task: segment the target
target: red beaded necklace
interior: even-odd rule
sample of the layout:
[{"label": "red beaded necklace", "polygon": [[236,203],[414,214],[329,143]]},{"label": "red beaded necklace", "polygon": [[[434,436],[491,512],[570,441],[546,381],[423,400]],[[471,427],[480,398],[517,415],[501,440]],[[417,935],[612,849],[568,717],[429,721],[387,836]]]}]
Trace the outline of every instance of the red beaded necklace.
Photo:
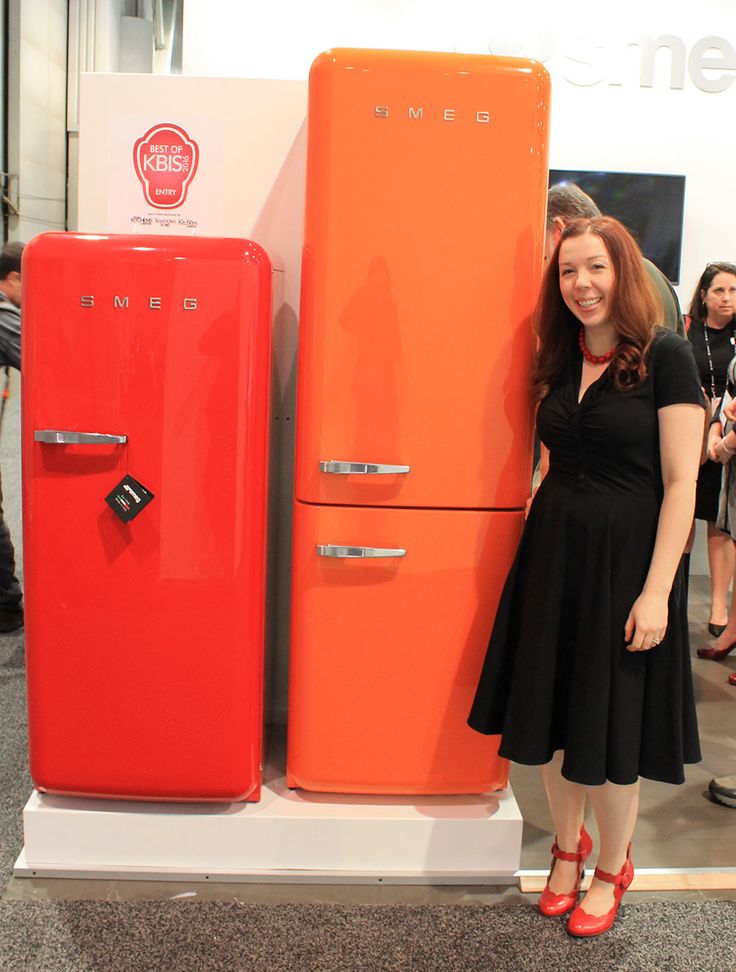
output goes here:
[{"label": "red beaded necklace", "polygon": [[594,355],[588,349],[585,342],[584,327],[580,326],[578,341],[581,352],[586,361],[592,364],[601,364],[609,362],[613,358],[618,348],[618,344],[613,347],[603,355]]}]

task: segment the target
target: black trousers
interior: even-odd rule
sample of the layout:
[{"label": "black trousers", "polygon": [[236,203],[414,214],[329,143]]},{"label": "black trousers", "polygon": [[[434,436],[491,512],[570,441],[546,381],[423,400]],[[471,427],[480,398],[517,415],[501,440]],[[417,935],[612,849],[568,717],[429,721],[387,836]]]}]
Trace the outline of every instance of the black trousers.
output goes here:
[{"label": "black trousers", "polygon": [[19,609],[22,596],[22,592],[18,581],[15,575],[15,556],[9,530],[5,522],[2,507],[2,483],[0,478],[0,611],[14,611]]}]

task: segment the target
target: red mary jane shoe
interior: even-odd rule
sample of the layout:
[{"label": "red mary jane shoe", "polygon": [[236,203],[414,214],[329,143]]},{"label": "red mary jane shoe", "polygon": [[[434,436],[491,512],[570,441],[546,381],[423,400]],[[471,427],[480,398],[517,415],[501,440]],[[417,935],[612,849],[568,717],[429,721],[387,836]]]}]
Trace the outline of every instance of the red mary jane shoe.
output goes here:
[{"label": "red mary jane shoe", "polygon": [[631,844],[628,845],[626,862],[619,873],[614,875],[595,867],[594,877],[615,885],[614,894],[614,904],[609,912],[601,916],[593,916],[584,911],[579,905],[571,914],[567,924],[567,931],[572,935],[578,937],[591,937],[599,935],[609,930],[613,924],[623,895],[630,885],[634,876],[634,869],[630,859]]},{"label": "red mary jane shoe", "polygon": [[[538,910],[547,917],[558,917],[566,914],[572,910],[575,906],[584,872],[584,863],[592,851],[592,841],[583,824],[580,834],[577,852],[565,852],[560,850],[555,839],[551,849],[553,858],[547,882],[538,902]],[[578,874],[575,887],[569,892],[557,894],[549,890],[549,881],[552,875],[556,860],[561,860],[578,863]]]},{"label": "red mary jane shoe", "polygon": [[736,672],[734,672],[729,675],[728,680],[729,684],[734,685],[736,685]]},{"label": "red mary jane shoe", "polygon": [[712,646],[705,646],[697,649],[697,654],[699,658],[708,660],[721,661],[725,659],[736,647],[736,642],[727,645],[725,648],[716,648]]}]

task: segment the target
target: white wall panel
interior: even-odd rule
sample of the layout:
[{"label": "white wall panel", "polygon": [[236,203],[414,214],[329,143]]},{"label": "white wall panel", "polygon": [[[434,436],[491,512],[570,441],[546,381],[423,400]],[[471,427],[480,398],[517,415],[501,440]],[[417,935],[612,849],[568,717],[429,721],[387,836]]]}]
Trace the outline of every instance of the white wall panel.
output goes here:
[{"label": "white wall panel", "polygon": [[630,44],[642,35],[655,39],[667,34],[681,39],[688,57],[699,40],[713,34],[736,48],[736,4],[729,0],[706,0],[696,5],[626,0],[596,8],[580,0],[554,5],[545,0],[527,0],[513,5],[485,0],[457,0],[452,4],[414,0],[364,0],[348,4],[332,0],[281,0],[270,5],[241,4],[235,0],[187,0],[184,12],[184,73],[269,78],[306,78],[310,62],[320,51],[336,46],[455,50],[470,53],[518,54],[544,59],[553,79],[550,165],[554,167],[686,174],[687,188],[681,297],[687,299],[705,263],[716,258],[736,259],[732,214],[736,209],[736,183],[731,174],[731,161],[736,144],[736,126],[727,122],[736,108],[736,62],[724,61],[721,70],[703,72],[705,77],[724,77],[728,89],[720,93],[704,93],[695,82],[696,70],[686,70],[681,90],[670,88],[670,54],[663,49],[656,53],[653,88],[640,88],[641,51]]},{"label": "white wall panel", "polygon": [[62,0],[24,0],[11,6],[15,57],[11,59],[11,71],[14,75],[9,100],[9,170],[16,179],[11,186],[11,198],[16,195],[20,218],[10,218],[10,237],[26,240],[46,229],[63,229],[65,225],[66,199],[66,58],[67,3]]},{"label": "white wall panel", "polygon": [[85,232],[190,232],[181,228],[142,224],[137,218],[158,218],[145,201],[133,164],[134,141],[159,122],[177,123],[200,146],[199,164],[181,212],[198,224],[190,231],[204,235],[247,237],[263,245],[280,271],[274,273],[273,394],[270,487],[269,583],[277,593],[269,607],[269,713],[285,717],[288,641],[293,443],[297,327],[304,200],[306,85],[303,81],[252,80],[145,75],[83,74],[81,81],[80,108],[78,229]]}]

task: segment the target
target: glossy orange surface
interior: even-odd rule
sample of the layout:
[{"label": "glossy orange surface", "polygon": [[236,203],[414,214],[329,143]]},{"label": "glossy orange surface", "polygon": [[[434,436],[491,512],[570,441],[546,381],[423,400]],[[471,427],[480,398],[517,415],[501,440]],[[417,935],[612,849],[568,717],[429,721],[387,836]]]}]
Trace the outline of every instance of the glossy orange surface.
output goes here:
[{"label": "glossy orange surface", "polygon": [[[483,509],[522,507],[529,489],[531,436],[529,379],[532,343],[530,320],[541,276],[546,198],[549,77],[536,62],[480,56],[335,49],[317,58],[310,75],[308,180],[300,326],[296,471],[296,496],[305,502]],[[410,465],[408,475],[363,477],[325,475],[318,470],[321,459]]]},{"label": "glossy orange surface", "polygon": [[[532,435],[530,402],[531,318],[542,270],[547,178],[549,78],[540,64],[515,59],[390,51],[334,50],[317,58],[310,76],[307,194],[299,352],[288,778],[292,786],[341,792],[412,793],[480,792],[505,786],[509,767],[497,756],[498,740],[472,733],[466,722],[504,579],[513,559],[530,484]],[[331,560],[317,557],[316,544],[403,547],[406,558]],[[319,469],[327,461],[406,465],[410,471],[375,475],[328,473]]]},{"label": "glossy orange surface", "polygon": [[[248,240],[46,234],[26,246],[23,269],[23,408],[24,552],[31,770],[36,787],[50,792],[163,800],[257,799],[260,786],[270,327],[270,264],[264,251]],[[130,523],[118,521],[104,499],[127,473],[153,492],[156,498]],[[125,445],[53,445],[33,441],[38,428],[126,434]]]},{"label": "glossy orange surface", "polygon": [[[524,514],[513,512],[436,511],[316,506],[295,504],[292,616],[298,618],[292,640],[288,784],[312,790],[376,793],[477,793],[505,787],[509,764],[497,756],[498,738],[479,735],[466,724],[505,574],[496,567],[511,562],[520,534]],[[316,556],[316,544],[350,544],[406,549],[403,558],[342,560]]]}]

